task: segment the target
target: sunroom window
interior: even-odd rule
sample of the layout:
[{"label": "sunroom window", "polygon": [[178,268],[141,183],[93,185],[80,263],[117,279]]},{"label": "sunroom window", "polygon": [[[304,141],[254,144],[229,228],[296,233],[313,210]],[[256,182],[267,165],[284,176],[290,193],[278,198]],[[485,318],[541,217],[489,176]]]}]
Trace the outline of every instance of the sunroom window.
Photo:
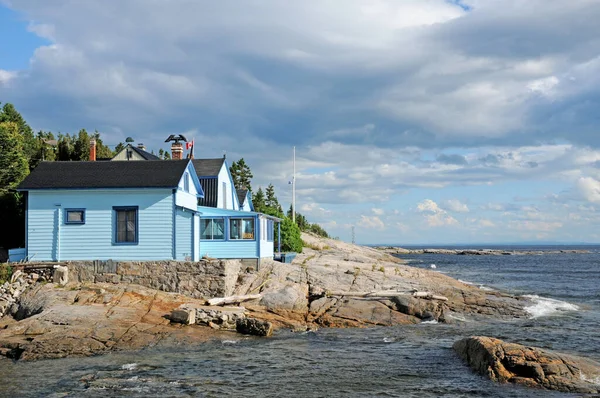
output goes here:
[{"label": "sunroom window", "polygon": [[65,224],[84,224],[85,222],[85,210],[83,209],[65,209]]},{"label": "sunroom window", "polygon": [[242,218],[240,219],[230,219],[230,239],[235,240],[255,240],[255,218]]},{"label": "sunroom window", "polygon": [[203,240],[224,240],[225,236],[225,224],[224,219],[200,219],[200,238]]}]

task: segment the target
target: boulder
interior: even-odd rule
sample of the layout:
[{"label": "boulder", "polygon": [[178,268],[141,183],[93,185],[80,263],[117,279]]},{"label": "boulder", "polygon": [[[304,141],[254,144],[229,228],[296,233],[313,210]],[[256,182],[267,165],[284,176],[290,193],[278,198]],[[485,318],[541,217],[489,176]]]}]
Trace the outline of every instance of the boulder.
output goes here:
[{"label": "boulder", "polygon": [[507,382],[558,391],[591,394],[596,394],[600,392],[600,363],[595,362],[588,359],[528,346],[505,342],[494,338],[478,336],[460,340],[453,345],[453,349],[478,373],[488,376],[491,380],[499,382]]},{"label": "boulder", "polygon": [[171,322],[180,323],[187,325],[194,324],[196,323],[196,309],[180,308],[172,311],[170,317]]},{"label": "boulder", "polygon": [[66,285],[68,283],[69,271],[68,267],[64,266],[56,265],[55,267],[54,265],[53,282],[57,283],[62,286]]},{"label": "boulder", "polygon": [[236,320],[236,331],[243,334],[249,335],[262,336],[267,337],[272,335],[273,329],[273,325],[269,322],[256,319],[252,318],[244,318]]}]

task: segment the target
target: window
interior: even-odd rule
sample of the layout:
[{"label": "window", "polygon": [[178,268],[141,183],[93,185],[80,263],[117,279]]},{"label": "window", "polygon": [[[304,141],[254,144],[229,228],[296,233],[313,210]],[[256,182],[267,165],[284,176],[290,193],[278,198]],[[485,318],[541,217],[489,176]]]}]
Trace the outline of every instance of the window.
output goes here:
[{"label": "window", "polygon": [[114,207],[116,223],[115,234],[115,243],[120,244],[138,244],[138,207]]},{"label": "window", "polygon": [[226,182],[224,182],[222,183],[223,191],[223,209],[227,209],[227,186]]},{"label": "window", "polygon": [[230,219],[230,239],[235,240],[254,240],[255,236],[254,232],[255,228],[254,222],[254,218],[245,218],[241,219]]},{"label": "window", "polygon": [[185,192],[189,192],[189,174],[186,172],[184,175],[184,190]]},{"label": "window", "polygon": [[225,223],[224,219],[200,219],[200,239],[205,240],[224,240],[225,236]]},{"label": "window", "polygon": [[270,241],[274,241],[274,221],[272,220],[267,220],[267,240]]},{"label": "window", "polygon": [[65,209],[65,224],[85,224],[85,209]]}]

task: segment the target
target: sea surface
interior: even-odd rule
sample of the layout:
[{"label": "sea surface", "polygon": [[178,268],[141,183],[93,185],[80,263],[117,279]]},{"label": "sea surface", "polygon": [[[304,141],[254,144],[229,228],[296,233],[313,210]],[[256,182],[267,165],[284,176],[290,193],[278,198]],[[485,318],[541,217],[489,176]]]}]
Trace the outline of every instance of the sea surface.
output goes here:
[{"label": "sea surface", "polygon": [[[450,349],[457,339],[473,335],[487,335],[507,340],[582,355],[600,362],[600,247],[589,247],[591,254],[557,254],[513,256],[399,255],[409,261],[411,266],[435,270],[485,289],[495,289],[533,297],[534,303],[529,309],[531,316],[528,320],[481,323],[466,321],[450,325],[427,323],[411,326],[364,329],[321,329],[316,332],[298,333],[282,330],[270,339],[240,337],[233,333],[218,340],[200,345],[148,349],[135,352],[123,352],[88,358],[71,358],[28,363],[0,360],[0,397],[341,397],[567,397],[576,395],[528,389],[511,385],[499,385],[473,373]],[[578,248],[562,247],[511,247],[524,250],[538,249],[547,250]],[[510,249],[502,246],[489,248]]]}]

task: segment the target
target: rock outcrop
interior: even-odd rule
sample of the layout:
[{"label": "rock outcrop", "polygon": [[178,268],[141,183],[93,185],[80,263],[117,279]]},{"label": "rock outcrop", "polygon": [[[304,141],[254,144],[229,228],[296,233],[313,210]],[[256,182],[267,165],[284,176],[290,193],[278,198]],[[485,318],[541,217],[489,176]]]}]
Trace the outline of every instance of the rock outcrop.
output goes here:
[{"label": "rock outcrop", "polygon": [[236,331],[243,334],[267,337],[271,336],[273,331],[273,325],[269,322],[251,318],[242,318],[237,320],[236,325]]},{"label": "rock outcrop", "polygon": [[468,363],[474,370],[483,375],[488,376],[491,380],[499,382],[507,382],[557,391],[595,394],[600,392],[600,363],[579,357],[502,341],[494,338],[477,336],[464,339],[455,343],[453,347],[460,357]]}]

